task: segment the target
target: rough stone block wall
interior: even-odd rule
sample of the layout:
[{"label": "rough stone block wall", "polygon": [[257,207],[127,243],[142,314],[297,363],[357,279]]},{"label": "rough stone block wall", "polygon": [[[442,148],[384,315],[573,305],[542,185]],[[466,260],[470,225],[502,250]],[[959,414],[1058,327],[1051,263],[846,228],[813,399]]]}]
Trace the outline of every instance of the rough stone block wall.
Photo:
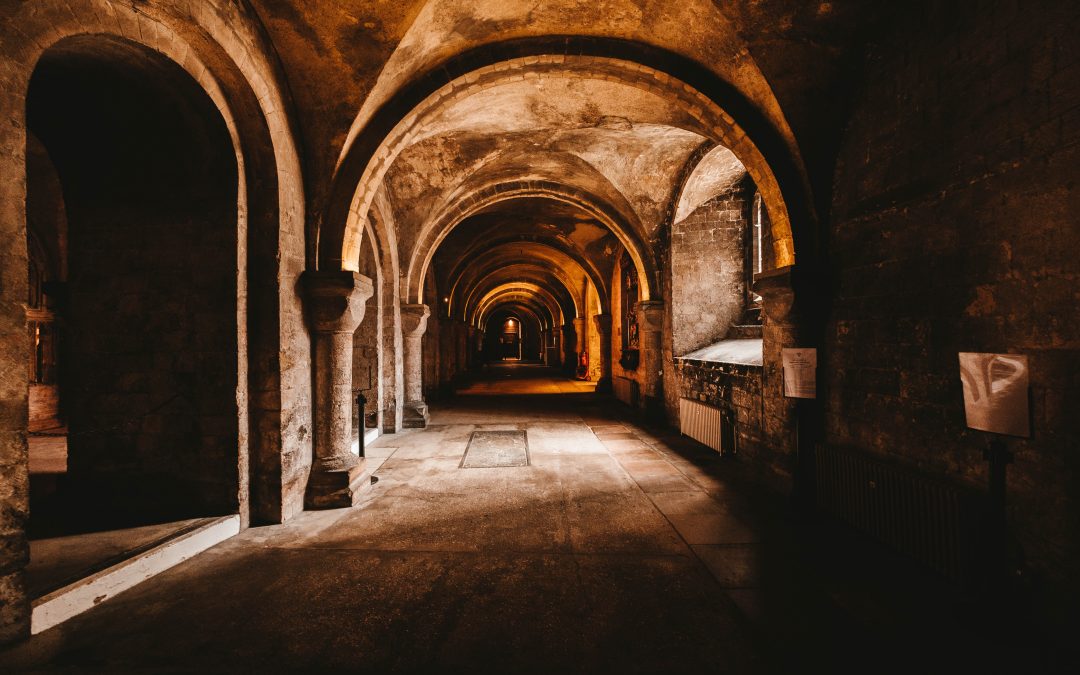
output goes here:
[{"label": "rough stone block wall", "polygon": [[67,358],[71,407],[69,472],[73,480],[146,498],[148,502],[131,507],[194,514],[235,512],[237,496],[237,378],[235,274],[235,233],[223,222],[149,222],[139,218],[133,222],[104,222],[98,228],[84,222],[72,228],[71,283]]},{"label": "rough stone block wall", "polygon": [[[136,50],[113,59],[89,50],[66,58],[42,58],[28,95],[28,122],[49,152],[63,184],[69,225],[68,293],[60,314],[66,324],[59,385],[70,415],[69,472],[71,486],[94,496],[86,505],[142,519],[238,512],[240,495],[239,334],[242,319],[238,309],[238,175],[236,155],[223,118],[198,84],[171,62],[157,61]],[[35,189],[35,174],[28,172],[28,190]]]},{"label": "rough stone block wall", "polygon": [[763,439],[763,417],[761,403],[761,383],[762,375],[760,367],[710,362],[676,360],[675,369],[679,378],[681,397],[695,400],[720,409],[726,413],[726,418],[736,425],[737,445],[740,454],[754,455],[756,446],[760,446]]},{"label": "rough stone block wall", "polygon": [[1080,583],[1080,501],[1076,489],[1080,461],[1076,403],[1080,398],[1080,331],[1076,257],[1080,247],[1080,187],[1080,16],[1073,2],[982,3],[978,12],[950,3],[937,3],[875,52],[844,139],[835,178],[831,251],[835,294],[822,375],[828,390],[826,440],[883,453],[962,482],[985,486],[988,477],[982,454],[990,435],[966,429],[957,361],[959,351],[1014,352],[1030,356],[1033,436],[1008,441],[1017,458],[1008,471],[1011,528],[1036,573],[1076,589]]},{"label": "rough stone block wall", "polygon": [[790,489],[791,472],[790,431],[786,418],[777,418],[771,414],[764,393],[772,389],[766,386],[768,379],[764,367],[758,366],[678,359],[674,363],[673,372],[680,397],[692,399],[720,409],[734,425],[737,459],[752,465],[756,473],[763,482],[782,490]]},{"label": "rough stone block wall", "polygon": [[752,183],[745,181],[714,197],[685,218],[671,227],[670,259],[672,286],[672,348],[675,355],[681,355],[713,343],[725,337],[733,324],[737,322],[744,309],[746,292],[746,234],[749,221]]},{"label": "rough stone block wall", "polygon": [[709,200],[680,222],[672,226],[665,277],[664,296],[666,308],[664,338],[664,402],[668,420],[678,427],[678,400],[681,395],[681,385],[674,357],[714,343],[724,338],[739,319],[746,305],[746,232],[749,222],[753,186],[748,179]]}]

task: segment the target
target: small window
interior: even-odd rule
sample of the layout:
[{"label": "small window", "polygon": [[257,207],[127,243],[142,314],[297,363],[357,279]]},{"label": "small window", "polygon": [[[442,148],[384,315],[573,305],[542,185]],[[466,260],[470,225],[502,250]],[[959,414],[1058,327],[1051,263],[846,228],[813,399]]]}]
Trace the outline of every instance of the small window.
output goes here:
[{"label": "small window", "polygon": [[751,221],[749,230],[749,263],[747,267],[748,274],[747,283],[748,302],[753,305],[759,305],[762,300],[761,296],[752,291],[754,275],[761,273],[764,268],[764,257],[763,242],[764,232],[767,226],[767,217],[760,192],[755,192],[752,202],[751,211]]}]

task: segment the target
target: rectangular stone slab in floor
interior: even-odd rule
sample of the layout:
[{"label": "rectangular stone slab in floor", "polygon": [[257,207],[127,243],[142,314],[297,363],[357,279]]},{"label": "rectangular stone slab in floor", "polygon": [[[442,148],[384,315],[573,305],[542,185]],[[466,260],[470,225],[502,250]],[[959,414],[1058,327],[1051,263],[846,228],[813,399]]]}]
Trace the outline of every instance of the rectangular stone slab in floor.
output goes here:
[{"label": "rectangular stone slab in floor", "polygon": [[526,431],[476,431],[472,433],[466,452],[461,464],[461,468],[521,467],[529,465]]}]

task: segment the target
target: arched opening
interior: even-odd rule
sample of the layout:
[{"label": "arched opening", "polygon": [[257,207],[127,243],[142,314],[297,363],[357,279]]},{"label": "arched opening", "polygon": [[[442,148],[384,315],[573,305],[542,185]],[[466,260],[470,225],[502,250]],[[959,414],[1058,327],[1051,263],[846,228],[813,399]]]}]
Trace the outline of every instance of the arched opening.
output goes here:
[{"label": "arched opening", "polygon": [[386,380],[384,373],[389,364],[384,346],[385,312],[383,269],[374,237],[369,235],[369,243],[362,248],[359,268],[362,274],[374,280],[374,292],[367,304],[363,319],[353,334],[352,389],[352,398],[354,405],[352,420],[352,441],[354,452],[359,455],[363,446],[378,436],[384,425],[386,413]]},{"label": "arched opening", "polygon": [[524,336],[522,321],[516,313],[508,310],[494,312],[488,323],[489,345],[495,348],[489,348],[489,353],[493,360],[510,361],[521,361],[527,351],[523,348]]},{"label": "arched opening", "polygon": [[[333,193],[322,221],[317,257],[321,268],[347,268],[360,239],[359,225],[368,211],[376,191],[402,150],[447,122],[440,114],[460,102],[488,90],[521,81],[523,73],[535,78],[565,75],[578,80],[592,79],[618,83],[661,98],[670,109],[679,111],[682,127],[732,149],[753,176],[773,214],[774,242],[779,266],[794,265],[795,249],[790,218],[812,220],[812,211],[803,174],[783,140],[758,111],[733,88],[703,68],[676,55],[646,45],[614,40],[585,39],[573,36],[554,36],[542,39],[524,39],[492,44],[452,59],[427,77],[418,78],[373,115],[363,130],[354,129],[339,162]],[[628,121],[620,114],[598,116],[600,123],[620,125]],[[807,229],[806,249],[812,248],[813,232]],[[624,104],[624,97],[603,97]]]},{"label": "arched opening", "polygon": [[[46,444],[36,435],[30,438],[31,469],[28,585],[32,598],[201,518],[238,513],[246,500],[247,468],[240,455],[246,384],[241,377],[244,349],[239,338],[244,312],[238,285],[239,227],[243,211],[236,151],[221,112],[199,84],[175,62],[134,43],[102,35],[64,39],[43,53],[32,75],[27,96],[27,167],[28,238],[39,241],[47,264],[31,263],[31,278],[44,294],[35,305],[56,328],[43,333],[38,325],[38,352],[53,339],[38,371],[42,384],[55,384],[57,419]],[[67,466],[53,462],[53,471],[35,471],[35,455],[62,450]],[[58,545],[55,537],[113,532],[81,541],[86,545]]]}]

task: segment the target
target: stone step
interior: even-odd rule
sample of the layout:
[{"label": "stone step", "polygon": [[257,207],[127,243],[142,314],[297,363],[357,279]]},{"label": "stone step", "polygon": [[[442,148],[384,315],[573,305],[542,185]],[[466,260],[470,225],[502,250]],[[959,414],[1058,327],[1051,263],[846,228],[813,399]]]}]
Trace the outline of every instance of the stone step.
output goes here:
[{"label": "stone step", "polygon": [[741,325],[733,325],[728,335],[728,339],[761,339],[763,335],[763,327],[759,324],[745,324]]}]

